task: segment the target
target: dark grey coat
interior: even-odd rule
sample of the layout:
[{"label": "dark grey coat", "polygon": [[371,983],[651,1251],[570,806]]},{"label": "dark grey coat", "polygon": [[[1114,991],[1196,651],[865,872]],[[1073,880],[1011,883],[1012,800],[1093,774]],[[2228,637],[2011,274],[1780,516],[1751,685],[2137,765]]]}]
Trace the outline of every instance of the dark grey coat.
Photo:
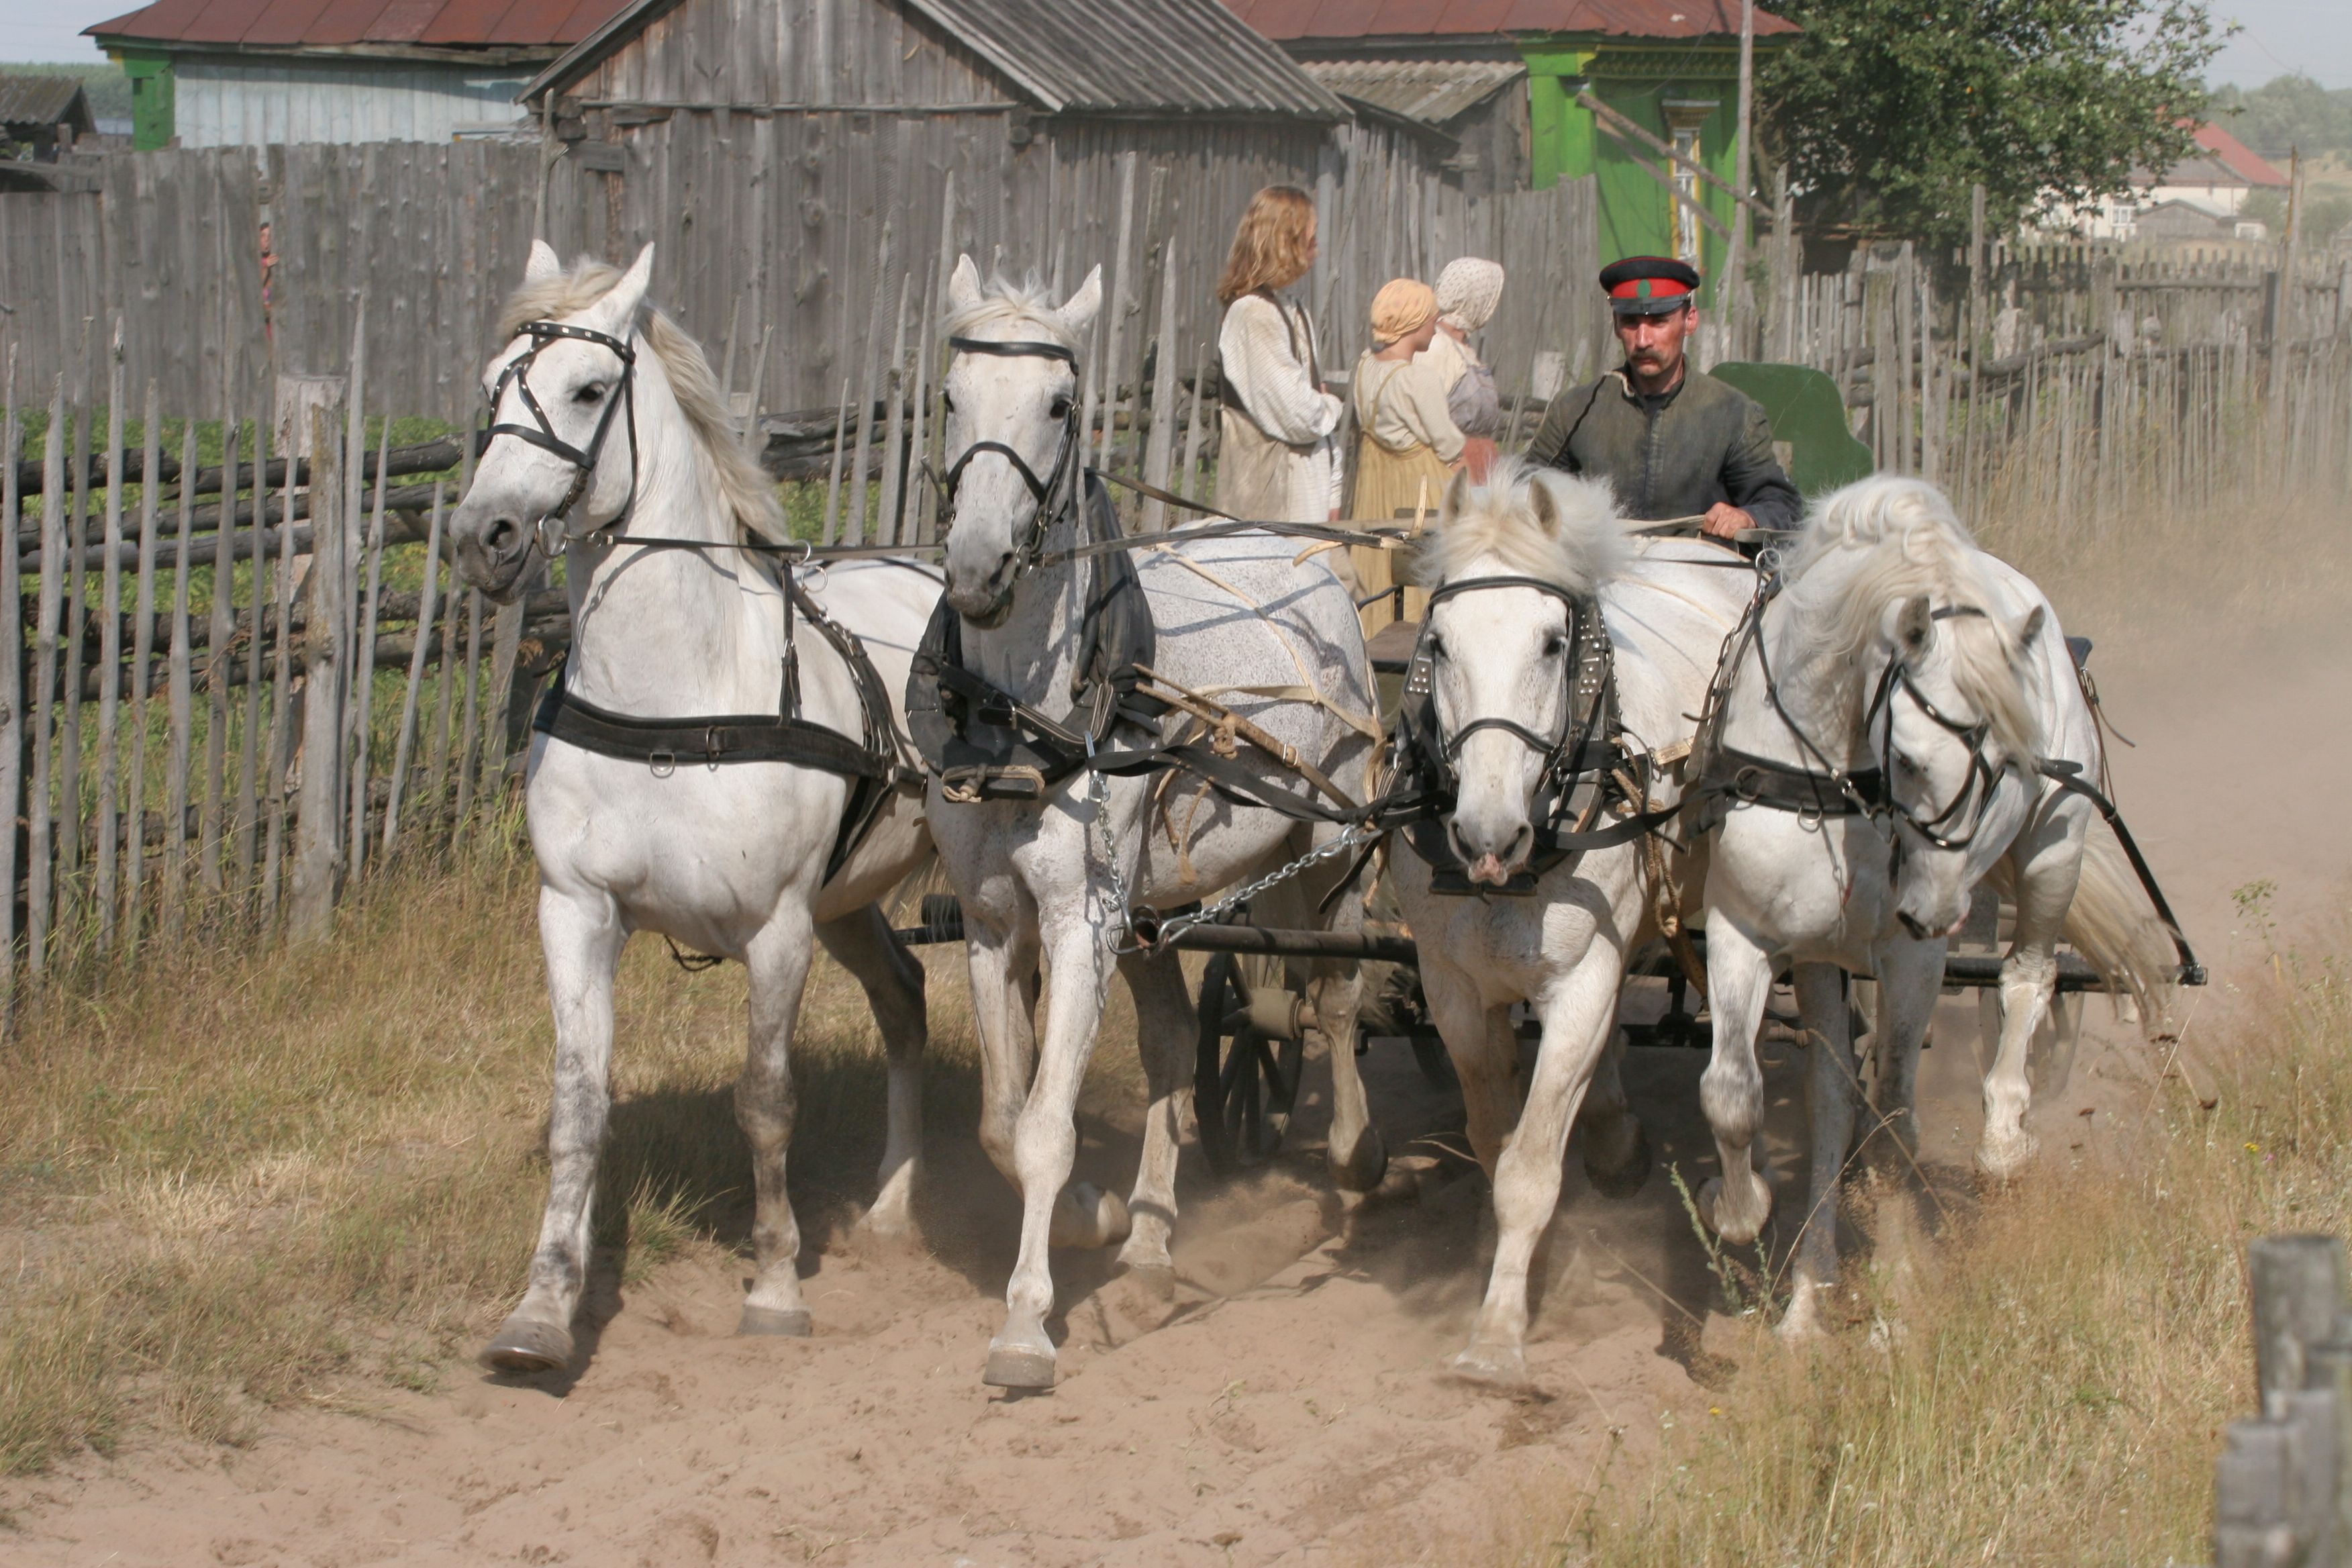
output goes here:
[{"label": "dark grey coat", "polygon": [[1704,514],[1715,503],[1727,501],[1749,512],[1759,529],[1789,530],[1797,527],[1802,501],[1776,460],[1768,416],[1757,402],[1727,384],[1693,369],[1675,391],[1651,396],[1633,392],[1621,369],[1554,397],[1526,456],[1532,462],[1606,479],[1613,484],[1622,516],[1633,521],[1651,521]]}]

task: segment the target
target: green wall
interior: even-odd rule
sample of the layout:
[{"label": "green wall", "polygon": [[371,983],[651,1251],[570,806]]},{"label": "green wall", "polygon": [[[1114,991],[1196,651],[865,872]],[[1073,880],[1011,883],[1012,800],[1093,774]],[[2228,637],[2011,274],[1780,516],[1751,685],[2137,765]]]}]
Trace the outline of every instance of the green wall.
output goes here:
[{"label": "green wall", "polygon": [[[1529,71],[1531,178],[1539,188],[1564,177],[1594,175],[1599,205],[1599,249],[1604,260],[1631,254],[1675,254],[1675,204],[1671,196],[1574,99],[1584,89],[1643,129],[1671,142],[1669,104],[1713,102],[1699,128],[1699,162],[1728,182],[1732,176],[1737,121],[1738,53],[1736,42],[1661,45],[1588,37],[1520,40]],[[1712,305],[1716,273],[1725,261],[1725,240],[1702,224],[1699,237],[1703,305]],[[1728,228],[1733,205],[1729,195],[1700,181],[1699,203]],[[1664,168],[1665,161],[1647,146],[1636,146],[1639,155]]]},{"label": "green wall", "polygon": [[132,92],[133,146],[137,150],[157,150],[169,146],[175,138],[175,79],[168,52],[119,47],[110,51],[130,77]]}]

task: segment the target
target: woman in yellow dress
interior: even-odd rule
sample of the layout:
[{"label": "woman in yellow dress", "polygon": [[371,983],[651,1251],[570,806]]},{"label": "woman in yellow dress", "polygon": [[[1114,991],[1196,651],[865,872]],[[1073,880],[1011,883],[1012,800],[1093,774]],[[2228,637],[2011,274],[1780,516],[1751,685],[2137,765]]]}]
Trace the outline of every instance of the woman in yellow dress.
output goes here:
[{"label": "woman in yellow dress", "polygon": [[[1438,330],[1436,298],[1428,284],[1400,278],[1381,287],[1370,308],[1371,345],[1355,365],[1349,390],[1360,434],[1352,515],[1364,522],[1391,523],[1400,511],[1434,509],[1464,452],[1465,438],[1449,413],[1447,390],[1441,372],[1421,356]],[[1391,552],[1360,549],[1351,552],[1362,596],[1392,585]],[[1398,617],[1398,605],[1392,596],[1365,606],[1362,619],[1368,635]],[[1406,619],[1418,616],[1420,593],[1407,591]]]}]

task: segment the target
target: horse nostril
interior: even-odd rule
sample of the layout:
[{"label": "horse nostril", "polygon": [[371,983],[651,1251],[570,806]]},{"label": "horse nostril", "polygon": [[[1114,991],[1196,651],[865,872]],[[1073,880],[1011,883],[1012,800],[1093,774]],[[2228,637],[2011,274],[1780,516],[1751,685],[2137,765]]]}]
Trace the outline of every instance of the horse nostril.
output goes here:
[{"label": "horse nostril", "polygon": [[491,520],[483,531],[484,543],[491,552],[503,554],[509,550],[520,534],[521,529],[520,521],[512,518],[499,517]]}]

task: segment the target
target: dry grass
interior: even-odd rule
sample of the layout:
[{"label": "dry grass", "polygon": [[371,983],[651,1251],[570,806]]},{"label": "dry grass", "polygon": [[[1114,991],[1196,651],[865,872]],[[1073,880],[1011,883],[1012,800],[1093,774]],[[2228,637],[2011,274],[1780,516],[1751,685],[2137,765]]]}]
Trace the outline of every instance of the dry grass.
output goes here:
[{"label": "dry grass", "polygon": [[[325,949],[299,953],[193,944],[89,992],[46,994],[0,1050],[0,1188],[11,1215],[0,1238],[0,1473],[24,1473],[81,1447],[107,1450],[135,1428],[237,1442],[267,1410],[296,1401],[363,1404],[383,1381],[423,1388],[519,1294],[545,1188],[540,1147],[552,1041],[538,955],[530,858],[499,843],[452,874],[398,876],[370,885]],[[689,1247],[738,1245],[748,1230],[750,1168],[730,1101],[743,1043],[741,971],[684,976],[652,940],[632,944],[619,987],[614,1114],[599,1203],[604,1267],[627,1283]],[[796,1062],[803,1105],[793,1152],[795,1197],[814,1240],[845,1218],[879,1157],[885,1083],[879,1040],[855,984],[822,960],[813,980]],[[935,981],[929,1110],[942,1128],[971,1126],[975,1072],[960,988],[943,973]]]},{"label": "dry grass", "polygon": [[1737,1373],[1702,1405],[1669,1415],[1660,1464],[1620,1472],[1529,1561],[1600,1565],[1732,1563],[1905,1565],[1963,1562],[2141,1564],[2203,1559],[2210,1526],[2213,1457],[2222,1424],[2253,1408],[2242,1244],[2259,1234],[2352,1227],[2352,993],[2339,966],[2285,962],[2220,1051],[2219,1105],[2209,1112],[2172,1078],[2152,1093],[2144,1123],[2118,1141],[2137,1151],[2127,1166],[2088,1158],[1990,1199],[1911,1271],[1850,1263],[1851,1328],[1816,1351],[1783,1352],[1758,1329]]}]

